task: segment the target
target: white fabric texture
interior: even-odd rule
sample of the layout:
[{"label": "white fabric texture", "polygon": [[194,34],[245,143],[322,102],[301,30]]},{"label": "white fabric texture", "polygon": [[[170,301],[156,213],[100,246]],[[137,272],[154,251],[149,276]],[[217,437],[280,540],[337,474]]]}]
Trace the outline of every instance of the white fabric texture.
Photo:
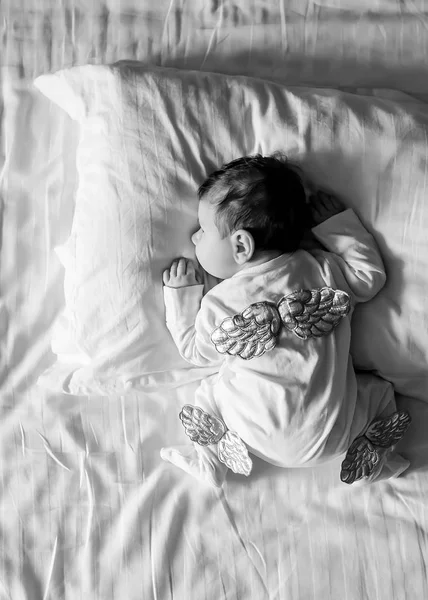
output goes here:
[{"label": "white fabric texture", "polygon": [[[425,264],[426,244],[414,224],[426,227],[425,189],[419,177],[424,168],[424,105],[414,97],[428,97],[428,21],[426,0],[113,0],[24,0],[3,0],[0,4],[1,27],[0,156],[1,239],[0,272],[0,597],[16,600],[174,600],[201,598],[205,600],[363,600],[417,600],[427,598],[428,409],[420,375],[426,356]],[[182,386],[182,370],[145,375],[145,387],[123,396],[74,396],[48,391],[34,382],[55,358],[51,351],[52,326],[64,307],[64,270],[53,248],[64,245],[71,234],[77,185],[76,158],[79,129],[66,113],[41,95],[31,82],[39,75],[84,64],[108,64],[129,57],[153,65],[257,77],[287,85],[331,87],[401,102],[401,108],[356,101],[358,127],[354,127],[339,104],[323,104],[325,129],[315,128],[324,143],[340,134],[339,151],[316,170],[316,180],[328,186],[330,177],[373,233],[386,257],[388,298],[396,298],[388,314],[393,325],[379,358],[384,364],[390,353],[404,392],[397,402],[412,413],[413,423],[400,450],[412,463],[405,476],[360,490],[337,483],[339,464],[305,469],[278,469],[255,458],[251,478],[229,475],[220,493],[205,488],[158,457],[161,446],[189,443],[177,419],[180,408],[196,395],[201,373],[199,368],[185,370],[190,383]],[[67,356],[63,377],[89,356],[77,347],[70,328],[66,339],[57,335],[54,351]],[[211,135],[210,156],[195,175],[195,182],[222,159],[221,138]],[[392,161],[381,177],[370,179],[366,194],[361,183],[374,164],[384,165],[388,151]],[[354,162],[351,133],[368,149],[367,160]],[[206,130],[201,130],[194,154],[205,152]],[[350,164],[345,168],[340,160],[342,144]],[[370,349],[370,361],[377,366],[377,354]],[[229,146],[230,155],[245,148]],[[197,217],[188,215],[189,228]],[[388,306],[381,302],[377,315]],[[219,90],[229,98],[226,85]],[[185,136],[196,127],[192,121]],[[70,314],[62,324],[69,328]],[[233,135],[243,135],[235,125]]]},{"label": "white fabric texture", "polygon": [[[280,148],[301,165],[315,182],[339,195],[349,207],[353,207],[379,243],[389,276],[386,288],[372,302],[357,308],[351,347],[358,368],[376,369],[381,376],[393,382],[399,392],[405,393],[410,385],[416,397],[425,398],[427,391],[428,329],[424,302],[427,287],[428,253],[421,250],[426,247],[427,212],[423,210],[427,169],[427,114],[409,106],[327,90],[292,89],[258,80],[164,69],[149,70],[139,65],[121,64],[115,67],[81,67],[38,78],[36,85],[54,100],[67,98],[64,108],[73,116],[80,115],[81,137],[77,152],[79,184],[71,236],[62,252],[66,258],[65,289],[67,309],[72,316],[73,341],[90,359],[90,368],[73,365],[58,388],[75,394],[114,390],[121,393],[152,372],[168,372],[185,368],[164,325],[161,273],[176,256],[194,257],[190,235],[196,227],[197,186],[211,169],[236,157],[257,152],[268,154]],[[58,383],[56,366],[43,379],[55,389]],[[396,342],[405,339],[411,341],[411,349]]]}]

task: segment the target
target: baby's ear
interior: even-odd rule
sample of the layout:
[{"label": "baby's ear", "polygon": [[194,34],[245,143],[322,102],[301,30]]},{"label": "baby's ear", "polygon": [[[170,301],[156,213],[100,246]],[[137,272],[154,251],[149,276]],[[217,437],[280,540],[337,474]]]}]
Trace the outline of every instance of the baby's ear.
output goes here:
[{"label": "baby's ear", "polygon": [[232,235],[232,245],[233,255],[236,263],[242,265],[249,261],[253,257],[255,250],[255,244],[253,236],[247,231],[243,229],[235,231]]}]

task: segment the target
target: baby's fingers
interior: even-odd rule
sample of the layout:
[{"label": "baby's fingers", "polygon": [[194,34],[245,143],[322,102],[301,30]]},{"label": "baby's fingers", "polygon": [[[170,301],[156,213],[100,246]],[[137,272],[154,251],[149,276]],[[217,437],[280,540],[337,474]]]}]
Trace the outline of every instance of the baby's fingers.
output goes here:
[{"label": "baby's fingers", "polygon": [[318,207],[318,208],[322,210],[327,209],[330,205],[329,198],[329,194],[326,194],[328,193],[322,191],[318,191],[312,198],[313,205]]},{"label": "baby's fingers", "polygon": [[189,274],[194,274],[195,272],[195,266],[192,260],[188,259],[187,260],[187,271],[185,271]]},{"label": "baby's fingers", "polygon": [[326,193],[323,193],[321,198],[323,205],[327,210],[331,211],[331,210],[336,208],[336,204],[334,200],[334,196],[331,195]]},{"label": "baby's fingers", "polygon": [[162,280],[163,280],[163,284],[166,285],[169,283],[170,277],[170,271],[171,270],[167,269],[163,271]]},{"label": "baby's fingers", "polygon": [[322,192],[323,204],[330,210],[334,209],[335,210],[342,209],[344,205],[343,204],[335,195],[326,192]]},{"label": "baby's fingers", "polygon": [[190,258],[188,261],[187,273],[194,276],[195,277],[195,281],[199,284],[203,283],[203,275],[201,271],[202,267],[201,267],[197,264],[195,264]]},{"label": "baby's fingers", "polygon": [[317,197],[312,195],[309,199],[309,204],[311,212],[314,216],[318,216],[325,210],[324,205],[319,202]]},{"label": "baby's fingers", "polygon": [[311,194],[308,199],[310,205],[314,208],[320,205],[320,203],[321,205],[319,192],[313,194]]},{"label": "baby's fingers", "polygon": [[185,258],[181,258],[178,260],[177,269],[177,276],[182,276],[186,274],[187,270],[187,261]]},{"label": "baby's fingers", "polygon": [[172,263],[169,270],[170,277],[174,278],[177,276],[177,272],[178,264],[179,259],[175,259]]}]

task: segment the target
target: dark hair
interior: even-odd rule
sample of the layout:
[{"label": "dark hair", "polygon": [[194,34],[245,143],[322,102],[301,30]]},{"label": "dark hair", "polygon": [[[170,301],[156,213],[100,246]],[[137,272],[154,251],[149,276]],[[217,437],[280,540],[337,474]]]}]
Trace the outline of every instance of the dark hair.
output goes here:
[{"label": "dark hair", "polygon": [[291,164],[282,153],[277,152],[271,156],[254,155],[242,157],[225,164],[218,170],[210,174],[200,187],[197,193],[201,201],[206,195],[210,201],[216,204],[216,224],[223,237],[239,229],[244,229],[253,235],[256,250],[278,250],[291,253],[297,249],[309,224],[309,211],[307,207],[305,189],[297,166]]}]

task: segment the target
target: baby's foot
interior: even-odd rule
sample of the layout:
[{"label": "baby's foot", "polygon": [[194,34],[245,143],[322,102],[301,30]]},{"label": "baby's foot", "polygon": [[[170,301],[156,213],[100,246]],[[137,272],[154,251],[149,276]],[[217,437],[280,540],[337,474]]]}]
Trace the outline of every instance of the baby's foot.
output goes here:
[{"label": "baby's foot", "polygon": [[353,483],[353,487],[358,487],[377,482],[398,478],[402,473],[406,471],[410,465],[410,462],[401,455],[394,451],[392,447],[381,460],[373,471],[370,476],[359,479]]},{"label": "baby's foot", "polygon": [[410,465],[410,461],[406,459],[401,455],[393,450],[386,458],[383,467],[380,472],[376,480],[377,481],[394,478],[398,478],[401,474],[407,470]]},{"label": "baby's foot", "polygon": [[[340,477],[343,482],[349,484],[362,480],[369,482],[377,480],[393,451],[397,442],[403,437],[411,422],[411,416],[405,411],[398,411],[387,417],[375,419],[364,434],[356,438],[350,447],[343,462]],[[395,471],[403,472],[408,465],[403,469],[403,462],[400,468],[396,467]]]},{"label": "baby's foot", "polygon": [[195,478],[212,486],[219,488],[222,486],[227,472],[227,467],[217,459],[213,453],[209,452],[209,454],[199,447],[185,445],[165,448],[161,448],[160,455],[162,459],[178,467]]}]

